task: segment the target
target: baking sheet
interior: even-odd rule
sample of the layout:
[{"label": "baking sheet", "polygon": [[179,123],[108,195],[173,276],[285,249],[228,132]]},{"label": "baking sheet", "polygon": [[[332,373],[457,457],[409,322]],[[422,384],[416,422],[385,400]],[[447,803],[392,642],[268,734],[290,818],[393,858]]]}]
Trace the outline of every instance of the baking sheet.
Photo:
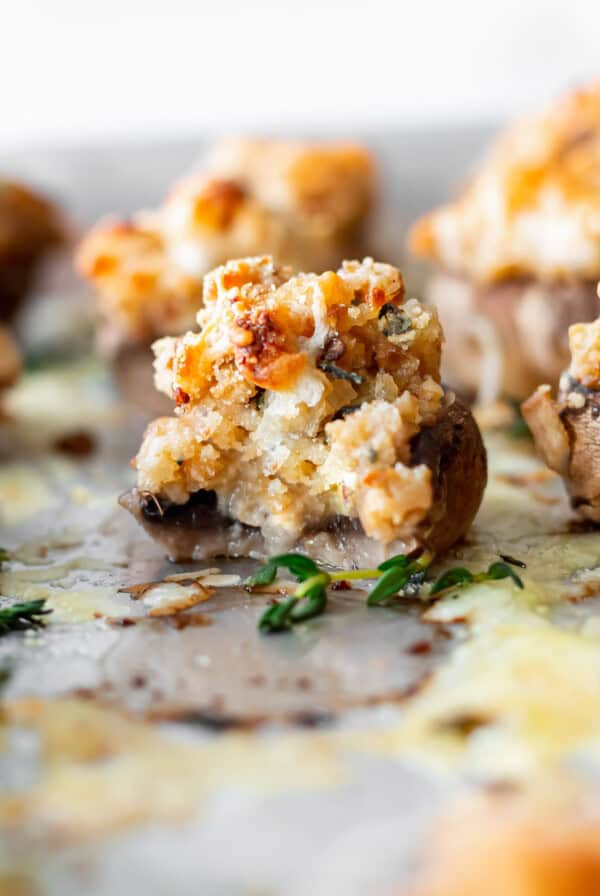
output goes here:
[{"label": "baking sheet", "polygon": [[[598,536],[575,528],[559,482],[544,473],[527,442],[494,432],[486,434],[492,467],[490,487],[472,535],[444,561],[482,568],[502,551],[529,560],[525,593],[492,586],[453,604],[443,601],[431,614],[418,602],[367,611],[362,590],[338,592],[331,596],[331,612],[283,636],[261,637],[255,626],[268,598],[248,595],[241,587],[223,588],[200,609],[205,624],[178,629],[169,621],[148,618],[148,607],[118,589],[193,567],[169,565],[115,500],[133,482],[128,462],[138,444],[145,420],[118,400],[108,372],[79,346],[75,358],[30,372],[8,398],[9,417],[0,428],[0,543],[15,553],[0,573],[0,593],[10,599],[45,597],[54,611],[49,625],[38,634],[0,638],[0,663],[9,663],[13,673],[3,692],[3,751],[0,755],[0,884],[48,894],[310,894],[383,894],[410,881],[431,823],[457,796],[505,775],[519,781],[537,773],[558,784],[575,744],[542,730],[530,724],[539,704],[522,708],[509,686],[523,664],[522,634],[532,628],[540,639],[541,669],[553,637],[573,637],[571,668],[600,675],[594,666],[595,566],[600,559]],[[178,145],[23,153],[2,166],[51,187],[83,224],[114,208],[124,212],[153,202],[200,151],[201,140]],[[409,132],[371,140],[384,165],[384,209],[378,224],[382,250],[391,261],[402,258],[402,237],[408,220],[441,197],[476,156],[488,133],[484,131]],[[86,306],[83,290],[65,271],[40,290],[40,313],[21,325],[32,345],[44,342],[34,325],[60,308]],[[474,694],[478,665],[497,636],[496,627],[505,627],[506,696],[497,671],[489,670],[489,690]],[[78,428],[91,434],[97,449],[88,459],[71,458],[52,449],[59,436]],[[560,680],[545,712],[549,728],[566,713]],[[499,711],[492,724],[472,725],[474,707],[483,698]],[[215,563],[224,572],[245,576],[254,563]],[[580,732],[582,743],[596,737],[594,714]],[[513,700],[519,723],[510,728],[506,707]],[[418,289],[419,270],[409,268],[408,288]]]}]

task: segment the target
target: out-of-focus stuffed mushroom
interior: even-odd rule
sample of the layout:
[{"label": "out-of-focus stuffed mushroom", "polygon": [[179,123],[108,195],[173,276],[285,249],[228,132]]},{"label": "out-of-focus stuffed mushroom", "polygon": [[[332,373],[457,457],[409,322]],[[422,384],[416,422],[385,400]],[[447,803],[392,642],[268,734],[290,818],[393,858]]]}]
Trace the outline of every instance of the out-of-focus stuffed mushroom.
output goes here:
[{"label": "out-of-focus stuffed mushroom", "polygon": [[200,331],[156,342],[156,385],[177,404],[174,416],[159,418],[149,425],[136,459],[137,488],[122,501],[173,559],[201,559],[218,555],[269,555],[294,548],[308,551],[315,559],[336,564],[377,564],[387,556],[427,548],[439,554],[465,534],[479,507],[486,481],[486,457],[480,434],[470,411],[439,383],[442,333],[436,312],[405,296],[402,277],[394,267],[371,260],[345,262],[336,273],[295,275],[266,256],[230,262],[207,275],[204,282],[204,306],[197,316]]},{"label": "out-of-focus stuffed mushroom", "polygon": [[77,268],[92,283],[98,296],[101,324],[99,333],[101,349],[114,361],[124,390],[135,400],[145,403],[152,392],[149,344],[158,337],[179,334],[194,326],[196,314],[202,304],[204,274],[231,258],[269,253],[281,264],[292,264],[296,269],[321,271],[338,266],[344,258],[365,254],[366,224],[374,200],[375,180],[374,164],[368,151],[358,144],[287,142],[266,140],[230,140],[217,144],[201,170],[177,184],[157,210],[137,213],[130,221],[103,221],[84,239],[77,256]]},{"label": "out-of-focus stuffed mushroom", "polygon": [[556,401],[549,385],[540,386],[522,406],[522,412],[534,436],[537,448],[548,466],[563,477],[571,498],[572,507],[584,518],[600,524],[600,318],[590,324],[573,324],[569,329],[571,360],[568,370],[561,376]]},{"label": "out-of-focus stuffed mushroom", "polygon": [[559,786],[554,795],[537,800],[514,794],[475,796],[449,813],[427,838],[427,847],[414,887],[397,892],[396,896],[588,896],[600,892],[600,821],[593,807],[568,803],[560,794]]},{"label": "out-of-focus stuffed mushroom", "polygon": [[574,322],[592,320],[596,314],[595,285],[600,275],[600,82],[562,98],[546,112],[519,123],[499,138],[485,162],[456,200],[430,213],[416,223],[408,241],[414,254],[437,263],[438,270],[427,287],[427,297],[438,309],[447,338],[445,379],[458,389],[489,401],[500,393],[521,400],[542,382],[555,384],[568,362],[567,327]]},{"label": "out-of-focus stuffed mushroom", "polygon": [[0,320],[9,321],[31,286],[39,263],[49,248],[58,244],[62,238],[62,227],[56,207],[24,185],[0,178]]}]

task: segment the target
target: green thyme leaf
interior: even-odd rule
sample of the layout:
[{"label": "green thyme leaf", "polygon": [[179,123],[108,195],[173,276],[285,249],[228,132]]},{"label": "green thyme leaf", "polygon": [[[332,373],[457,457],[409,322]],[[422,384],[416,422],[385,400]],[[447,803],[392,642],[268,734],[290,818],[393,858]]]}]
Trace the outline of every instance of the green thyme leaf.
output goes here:
[{"label": "green thyme leaf", "polygon": [[429,593],[431,597],[451,587],[462,587],[474,581],[474,576],[468,569],[460,567],[455,567],[441,574],[432,587]]},{"label": "green thyme leaf", "polygon": [[410,577],[410,569],[396,566],[390,568],[385,571],[369,594],[367,601],[367,606],[375,606],[395,595],[405,587]]},{"label": "green thyme leaf", "polygon": [[347,371],[331,362],[325,361],[321,361],[318,365],[321,370],[336,379],[340,379],[349,381],[356,385],[361,385],[364,381],[364,377],[361,375],[353,371]]},{"label": "green thyme leaf", "polygon": [[310,577],[319,573],[316,563],[310,558],[302,554],[291,553],[273,556],[267,563],[252,576],[248,577],[245,581],[245,586],[249,588],[268,585],[274,581],[280,567],[286,568],[301,582]]},{"label": "green thyme leaf", "polygon": [[0,548],[0,565],[4,562],[9,560],[10,559],[10,555],[9,551],[1,547]]},{"label": "green thyme leaf", "polygon": [[39,599],[15,604],[0,609],[0,636],[8,633],[12,631],[22,631],[30,629],[37,629],[42,627],[44,623],[43,616],[47,615],[53,611],[49,609],[44,609],[45,599]]},{"label": "green thyme leaf", "polygon": [[516,573],[513,568],[504,562],[497,561],[491,564],[485,574],[486,580],[497,580],[505,578],[510,578],[516,584],[518,588],[523,589],[524,585],[520,577]]},{"label": "green thyme leaf", "polygon": [[244,582],[245,587],[249,589],[257,587],[270,585],[275,579],[277,574],[277,566],[272,564],[271,562],[268,562],[260,568],[257,572],[251,576],[247,577]]},{"label": "green thyme leaf", "polygon": [[381,571],[385,571],[392,568],[400,568],[404,569],[411,564],[411,560],[406,555],[400,554],[387,559],[376,568]]},{"label": "green thyme leaf", "polygon": [[327,598],[326,585],[318,584],[314,584],[306,593],[303,600],[296,606],[292,610],[290,616],[293,623],[302,622],[319,615],[325,611],[327,603]]},{"label": "green thyme leaf", "polygon": [[269,607],[262,615],[259,621],[258,626],[261,631],[267,633],[275,633],[287,630],[290,626],[290,614],[298,602],[298,598],[292,596],[283,601],[276,603]]}]

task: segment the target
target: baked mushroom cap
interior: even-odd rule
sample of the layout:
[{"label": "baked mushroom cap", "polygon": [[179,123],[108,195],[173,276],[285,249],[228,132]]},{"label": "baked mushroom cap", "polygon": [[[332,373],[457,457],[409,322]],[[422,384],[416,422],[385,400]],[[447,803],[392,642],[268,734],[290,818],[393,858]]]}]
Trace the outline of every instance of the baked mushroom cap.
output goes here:
[{"label": "baked mushroom cap", "polygon": [[0,320],[10,320],[22,299],[30,288],[37,264],[47,250],[61,241],[62,227],[56,209],[46,200],[23,185],[0,179]]},{"label": "baked mushroom cap", "polygon": [[567,332],[570,325],[576,322],[593,320],[597,313],[596,282],[572,280],[559,283],[550,283],[527,279],[514,279],[488,284],[479,284],[441,271],[433,276],[426,287],[426,298],[438,311],[446,337],[443,368],[444,381],[463,395],[474,398],[482,405],[490,403],[500,395],[522,401],[542,382],[557,384],[562,372],[569,364]]},{"label": "baked mushroom cap", "polygon": [[291,264],[298,269],[322,271],[364,251],[365,225],[373,201],[375,176],[373,159],[363,146],[348,143],[253,140],[228,140],[216,145],[200,170],[175,185],[158,209],[139,212],[128,221],[108,220],[100,222],[83,241],[75,259],[80,273],[91,282],[97,294],[102,321],[100,347],[111,357],[134,342],[148,345],[159,336],[181,334],[194,325],[195,316],[202,303],[203,275],[229,259],[271,252],[281,264]]},{"label": "baked mushroom cap", "polygon": [[600,274],[600,81],[563,98],[548,110],[517,123],[498,139],[485,161],[457,199],[431,212],[416,223],[409,237],[409,246],[416,255],[435,262],[441,272],[430,288],[429,298],[438,308],[449,344],[448,363],[452,384],[476,391],[483,371],[488,384],[494,374],[498,390],[522,399],[543,381],[555,384],[568,361],[563,333],[570,324],[595,318],[594,288]]},{"label": "baked mushroom cap", "polygon": [[345,262],[336,273],[292,275],[292,271],[275,266],[270,257],[233,261],[209,274],[204,283],[205,304],[198,316],[200,332],[156,343],[156,384],[176,401],[175,417],[157,419],[149,426],[136,460],[138,484],[123,502],[175,558],[274,553],[295,548],[332,563],[380,562],[384,557],[427,547],[440,553],[465,533],[479,507],[486,479],[485,449],[471,413],[440,385],[439,373],[442,333],[435,312],[404,296],[403,278],[395,268],[371,261]]},{"label": "baked mushroom cap", "polygon": [[534,436],[536,446],[548,466],[562,476],[571,498],[572,506],[580,516],[596,523],[600,522],[600,318],[593,323],[572,325],[569,330],[569,341],[571,349],[571,365],[561,378],[557,397],[554,401],[549,385],[540,386],[522,406],[523,414]]},{"label": "baked mushroom cap", "polygon": [[[409,536],[384,544],[367,536],[359,519],[335,515],[320,529],[306,531],[294,545],[295,549],[308,552],[318,562],[341,566],[351,564],[358,567],[377,565],[388,557],[427,549],[440,556],[467,533],[480,506],[487,480],[487,458],[480,432],[470,410],[452,395],[448,395],[446,404],[433,424],[422,429],[412,441],[409,466],[426,465],[431,472],[433,495],[431,508]],[[272,550],[258,528],[245,525],[223,514],[218,508],[218,498],[214,491],[197,491],[182,505],[163,501],[155,496],[136,488],[122,496],[121,503],[135,518],[173,561],[202,560],[217,556],[244,556],[267,557]]]}]

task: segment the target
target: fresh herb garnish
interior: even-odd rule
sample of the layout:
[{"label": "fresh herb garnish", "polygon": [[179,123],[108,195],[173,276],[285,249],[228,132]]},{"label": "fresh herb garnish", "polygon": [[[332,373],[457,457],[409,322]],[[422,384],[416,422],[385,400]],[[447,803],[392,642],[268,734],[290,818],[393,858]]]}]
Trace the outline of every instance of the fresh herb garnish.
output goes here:
[{"label": "fresh herb garnish", "polygon": [[246,579],[244,584],[249,591],[254,587],[270,585],[275,579],[279,568],[287,568],[300,582],[320,572],[316,564],[311,558],[301,554],[289,553],[275,556],[269,559],[265,565],[258,570],[256,574]]},{"label": "fresh herb garnish", "polygon": [[510,577],[518,588],[523,589],[524,585],[521,579],[516,573],[512,567],[504,562],[498,561],[491,564],[485,574],[480,574],[480,576],[484,575],[486,577],[477,579],[476,581],[497,580]]},{"label": "fresh herb garnish", "polygon": [[462,587],[474,581],[474,576],[468,569],[460,567],[456,567],[441,574],[432,587],[430,591],[430,597],[451,587],[455,586]]},{"label": "fresh herb garnish", "polygon": [[[311,558],[297,553],[282,554],[272,557],[252,576],[245,580],[247,591],[272,584],[280,568],[287,568],[299,582],[298,586],[290,596],[274,603],[262,614],[258,624],[259,629],[267,634],[288,630],[296,624],[318,616],[325,612],[327,605],[327,590],[329,586],[342,581],[375,579],[375,583],[368,595],[366,603],[368,607],[384,606],[394,597],[413,598],[420,596],[433,555],[425,550],[418,558],[412,558],[401,554],[388,559],[375,568],[336,571],[328,572],[319,568]],[[460,589],[470,584],[509,578],[521,590],[524,583],[505,559],[490,564],[486,571],[475,573],[464,567],[455,567],[445,571],[435,581],[427,594],[430,598],[452,589]],[[507,558],[517,565],[526,565],[509,557]]]},{"label": "fresh herb garnish", "polygon": [[5,549],[1,547],[0,548],[0,567],[3,562],[10,560],[10,553]]},{"label": "fresh herb garnish", "polygon": [[259,629],[267,634],[284,631],[299,623],[322,614],[327,608],[327,586],[339,581],[373,579],[378,580],[366,601],[369,606],[381,605],[404,590],[411,596],[416,596],[425,577],[425,571],[432,559],[430,552],[425,552],[417,559],[411,559],[402,554],[392,557],[374,569],[358,569],[349,571],[329,572],[320,569],[308,556],[294,553],[279,555],[272,558],[252,576],[245,581],[247,590],[272,584],[280,567],[288,568],[300,583],[291,596],[268,607],[259,620]]},{"label": "fresh herb garnish", "polygon": [[425,569],[431,561],[432,557],[428,552],[415,560],[410,560],[404,554],[387,561],[380,565],[379,569],[382,574],[367,598],[367,606],[374,606],[380,605],[392,597],[403,592],[410,583],[413,587],[414,594],[415,576],[424,578]]},{"label": "fresh herb garnish", "polygon": [[413,325],[409,316],[400,308],[390,303],[386,303],[382,307],[379,312],[378,318],[381,323],[381,329],[384,335],[389,338],[391,336],[400,335],[410,331]]},{"label": "fresh herb garnish", "polygon": [[0,609],[0,636],[7,634],[12,631],[22,631],[41,628],[44,624],[44,617],[53,611],[49,609],[44,609],[45,599],[38,599],[14,604]]},{"label": "fresh herb garnish", "polygon": [[328,361],[321,361],[318,365],[321,370],[336,379],[346,380],[353,383],[355,385],[361,385],[364,381],[364,377],[361,375],[353,371],[347,371],[333,363]]},{"label": "fresh herb garnish", "polygon": [[429,596],[431,597],[451,588],[461,588],[469,584],[510,578],[521,590],[524,586],[522,580],[506,562],[496,561],[490,565],[486,571],[474,574],[468,569],[461,567],[455,567],[441,574],[430,589]]}]

